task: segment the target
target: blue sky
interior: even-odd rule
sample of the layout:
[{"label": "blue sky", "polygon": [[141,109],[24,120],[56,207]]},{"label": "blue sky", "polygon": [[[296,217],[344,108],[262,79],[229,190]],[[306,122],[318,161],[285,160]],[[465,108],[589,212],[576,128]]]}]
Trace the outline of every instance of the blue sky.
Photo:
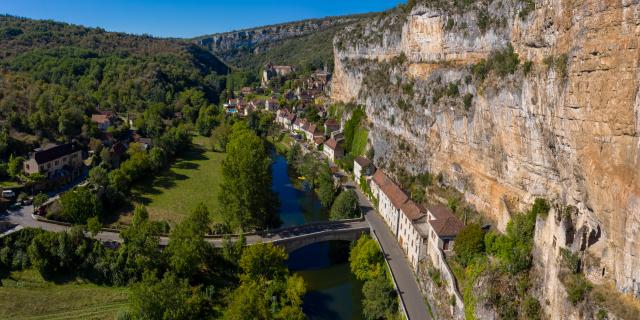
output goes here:
[{"label": "blue sky", "polygon": [[200,35],[289,21],[329,16],[380,11],[390,8],[407,0],[208,0],[38,0],[0,0],[0,13],[38,19],[49,19],[94,27],[101,27],[109,31],[118,31],[139,34],[143,33],[165,37],[192,37]]}]

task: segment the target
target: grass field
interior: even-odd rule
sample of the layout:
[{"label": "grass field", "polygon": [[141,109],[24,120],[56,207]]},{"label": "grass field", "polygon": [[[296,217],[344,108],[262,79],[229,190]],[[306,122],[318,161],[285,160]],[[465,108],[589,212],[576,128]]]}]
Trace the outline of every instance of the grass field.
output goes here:
[{"label": "grass field", "polygon": [[[196,136],[193,140],[193,148],[189,151],[185,152],[175,161],[171,167],[152,179],[144,181],[133,188],[132,193],[132,199],[134,203],[146,206],[152,220],[165,220],[173,225],[179,222],[193,209],[201,202],[205,204],[212,213],[218,209],[218,191],[222,176],[221,165],[224,158],[224,153],[217,153],[209,150],[207,137]],[[122,215],[120,222],[129,223],[132,215]],[[216,215],[212,215],[213,220],[216,221]]]},{"label": "grass field", "polygon": [[115,319],[119,311],[128,308],[128,289],[101,286],[74,281],[63,284],[56,284],[44,281],[37,271],[32,270],[11,273],[11,278],[2,280],[2,287],[0,287],[0,319],[28,320],[53,319]]},{"label": "grass field", "polygon": [[366,152],[366,148],[368,137],[368,130],[364,128],[358,127],[360,128],[357,128],[355,133],[352,145],[352,153],[355,155],[362,155]]}]

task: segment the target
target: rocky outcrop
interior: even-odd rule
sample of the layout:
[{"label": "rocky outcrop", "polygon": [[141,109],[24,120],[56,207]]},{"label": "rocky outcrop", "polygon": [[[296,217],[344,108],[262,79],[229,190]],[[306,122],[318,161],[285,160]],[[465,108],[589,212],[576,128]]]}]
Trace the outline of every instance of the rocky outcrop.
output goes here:
[{"label": "rocky outcrop", "polygon": [[[476,3],[463,10],[459,8],[419,5],[407,13],[399,10],[376,17],[367,24],[350,27],[334,39],[335,65],[332,96],[336,100],[357,102],[365,105],[371,123],[370,142],[375,151],[375,163],[381,167],[402,166],[409,171],[441,173],[447,182],[465,194],[465,198],[493,220],[499,228],[504,228],[511,215],[528,207],[537,196],[575,209],[580,218],[575,223],[576,248],[599,261],[588,278],[594,283],[612,283],[619,291],[640,296],[640,68],[640,5],[638,1],[540,0],[532,7],[520,1],[493,1],[486,7]],[[471,67],[482,59],[490,59],[491,54],[511,44],[520,59],[520,67],[514,72],[500,75],[493,71],[483,78]],[[560,290],[546,283],[549,290]]]},{"label": "rocky outcrop", "polygon": [[355,15],[353,16],[329,17],[321,19],[314,19],[247,29],[197,37],[193,41],[198,44],[207,48],[224,59],[228,59],[239,50],[259,51],[267,49],[271,43],[279,42],[294,38],[303,36],[337,26],[344,25],[355,22],[365,16],[361,15]]}]

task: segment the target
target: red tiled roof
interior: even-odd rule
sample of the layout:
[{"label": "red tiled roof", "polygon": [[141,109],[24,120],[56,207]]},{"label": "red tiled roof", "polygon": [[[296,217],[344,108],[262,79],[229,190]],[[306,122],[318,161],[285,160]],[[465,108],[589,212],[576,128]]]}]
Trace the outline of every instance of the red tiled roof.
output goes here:
[{"label": "red tiled roof", "polygon": [[109,121],[109,116],[105,114],[92,114],[91,119],[92,122],[98,123],[100,124],[105,123]]},{"label": "red tiled roof", "polygon": [[380,188],[391,182],[390,180],[382,170],[377,170],[374,175],[373,178],[374,183]]},{"label": "red tiled roof", "polygon": [[373,178],[375,183],[379,186],[381,190],[390,200],[395,207],[400,208],[408,200],[408,196],[381,170],[377,170]]},{"label": "red tiled roof", "polygon": [[444,220],[432,220],[429,222],[436,234],[440,237],[453,237],[457,236],[464,227],[463,223],[455,217],[450,217]]},{"label": "red tiled roof", "polygon": [[359,156],[355,158],[355,161],[363,168],[367,167],[373,163],[368,159],[364,157],[360,156]]},{"label": "red tiled roof", "polygon": [[294,121],[296,117],[296,115],[292,113],[288,115],[287,118],[289,121]]},{"label": "red tiled roof", "polygon": [[464,227],[463,223],[456,217],[453,214],[447,207],[437,204],[439,205],[430,206],[428,209],[431,214],[436,218],[429,221],[429,222],[433,229],[439,237],[455,237]]},{"label": "red tiled roof", "polygon": [[335,150],[340,147],[339,146],[337,141],[331,138],[325,142],[325,146],[328,147],[333,150]]},{"label": "red tiled roof", "polygon": [[387,196],[391,201],[393,205],[397,208],[399,208],[408,200],[408,196],[392,181],[388,184],[386,186],[382,188],[382,190]]},{"label": "red tiled roof", "polygon": [[436,218],[434,219],[443,220],[451,216],[453,216],[453,214],[449,208],[441,204],[434,204],[436,205],[431,205],[427,208],[430,213]]},{"label": "red tiled roof", "polygon": [[403,204],[400,209],[404,214],[406,216],[412,221],[418,220],[419,219],[425,215],[423,209],[413,201],[409,200]]},{"label": "red tiled roof", "polygon": [[314,139],[314,143],[317,145],[321,145],[320,144],[324,143],[325,139],[322,137],[317,137]]},{"label": "red tiled roof", "polygon": [[328,126],[334,126],[338,125],[337,121],[333,119],[329,119],[324,123]]}]

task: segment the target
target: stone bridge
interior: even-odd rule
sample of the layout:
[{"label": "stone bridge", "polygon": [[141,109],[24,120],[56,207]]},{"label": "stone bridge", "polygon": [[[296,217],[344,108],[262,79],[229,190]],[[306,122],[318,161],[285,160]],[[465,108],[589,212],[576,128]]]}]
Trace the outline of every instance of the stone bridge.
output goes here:
[{"label": "stone bridge", "polygon": [[[337,240],[346,241],[353,241],[358,239],[361,235],[370,233],[370,227],[367,221],[360,219],[352,220],[335,221],[311,223],[298,226],[282,228],[271,231],[247,234],[246,239],[247,245],[270,242],[280,246],[290,253],[296,250],[309,245],[320,242]],[[219,236],[207,236],[207,241],[216,247],[222,247],[223,241],[223,237]],[[237,239],[237,236],[233,236],[232,240]]]}]

